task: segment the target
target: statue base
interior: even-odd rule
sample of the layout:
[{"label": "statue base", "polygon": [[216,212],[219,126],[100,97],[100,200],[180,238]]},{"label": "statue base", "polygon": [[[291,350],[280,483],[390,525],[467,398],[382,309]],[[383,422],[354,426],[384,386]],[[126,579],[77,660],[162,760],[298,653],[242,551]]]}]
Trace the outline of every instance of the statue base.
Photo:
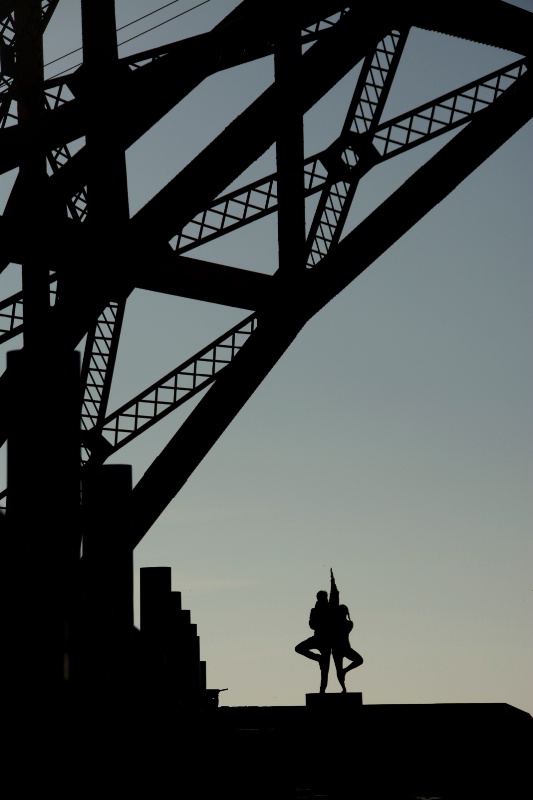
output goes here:
[{"label": "statue base", "polygon": [[306,707],[312,709],[320,710],[343,711],[350,711],[362,706],[362,692],[347,692],[345,693],[339,692],[337,693],[318,693],[306,694]]}]

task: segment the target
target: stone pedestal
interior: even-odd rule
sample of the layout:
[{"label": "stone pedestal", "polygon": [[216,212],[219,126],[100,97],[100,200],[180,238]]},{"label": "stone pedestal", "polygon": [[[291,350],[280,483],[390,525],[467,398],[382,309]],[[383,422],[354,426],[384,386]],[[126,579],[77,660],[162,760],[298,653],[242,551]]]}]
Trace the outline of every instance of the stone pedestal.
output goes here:
[{"label": "stone pedestal", "polygon": [[306,694],[306,708],[324,711],[341,712],[345,710],[350,711],[356,710],[362,706],[362,693],[358,692],[347,692],[345,693],[340,692],[336,693],[318,693]]}]

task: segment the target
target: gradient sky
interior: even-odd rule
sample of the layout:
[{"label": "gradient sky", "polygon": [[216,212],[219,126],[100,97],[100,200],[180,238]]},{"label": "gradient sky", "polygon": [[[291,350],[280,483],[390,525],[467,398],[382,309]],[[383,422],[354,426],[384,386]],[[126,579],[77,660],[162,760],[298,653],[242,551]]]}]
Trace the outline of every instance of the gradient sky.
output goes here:
[{"label": "gradient sky", "polygon": [[[349,691],[361,691],[366,704],[471,702],[508,703],[532,713],[533,620],[531,460],[533,379],[531,367],[532,123],[528,124],[338,297],[311,320],[135,551],[136,577],[143,566],[171,566],[173,584],[198,627],[209,687],[229,689],[219,697],[223,705],[303,705],[306,693],[318,691],[318,667],[293,653],[295,644],[309,635],[308,614],[318,589],[327,589],[330,566],[355,623],[351,641],[366,663],[346,678]],[[263,90],[273,79],[273,62],[265,60],[213,76],[127,152],[131,213],[135,212]],[[110,408],[118,406],[247,315],[239,310],[136,291],[128,303]],[[382,119],[390,118],[515,60],[515,54],[414,29]],[[270,273],[276,268],[276,220],[271,217],[189,253],[198,257]],[[443,137],[375,168],[360,184],[349,225],[357,224],[448,139]],[[121,56],[208,30],[237,4],[236,0],[211,0],[207,4],[119,48]],[[306,155],[325,147],[339,134],[358,67],[305,117]],[[192,408],[189,403],[115,455],[113,462],[132,463],[136,481]],[[81,45],[79,2],[62,0],[49,28],[46,62]],[[154,0],[117,0],[117,23],[119,27],[165,3]],[[120,42],[196,4],[183,0],[119,33]],[[237,185],[275,170],[272,149],[238,180]],[[78,62],[79,53],[46,68],[49,76]],[[0,284],[7,295],[17,282],[17,269],[10,268]],[[13,176],[4,176],[0,186],[4,199]],[[332,671],[329,691],[339,689]],[[533,13],[533,1],[519,4]]]}]

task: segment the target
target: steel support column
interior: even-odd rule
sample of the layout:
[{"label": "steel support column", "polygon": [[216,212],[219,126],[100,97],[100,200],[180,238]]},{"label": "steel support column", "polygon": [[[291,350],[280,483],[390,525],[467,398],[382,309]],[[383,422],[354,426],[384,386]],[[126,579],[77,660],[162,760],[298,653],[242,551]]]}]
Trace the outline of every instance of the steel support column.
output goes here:
[{"label": "steel support column", "polygon": [[276,152],[278,203],[278,232],[279,270],[296,272],[304,268],[305,229],[305,202],[303,169],[304,155],[303,112],[300,101],[302,89],[302,52],[300,28],[296,11],[292,8],[286,11],[286,26],[281,30],[275,46],[274,58],[277,107],[275,111],[276,126]]}]

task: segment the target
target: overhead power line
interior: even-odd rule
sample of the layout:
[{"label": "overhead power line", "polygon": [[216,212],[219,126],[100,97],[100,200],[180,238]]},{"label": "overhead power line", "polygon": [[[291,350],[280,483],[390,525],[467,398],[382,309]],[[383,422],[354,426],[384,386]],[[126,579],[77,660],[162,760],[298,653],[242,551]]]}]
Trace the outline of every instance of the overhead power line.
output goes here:
[{"label": "overhead power line", "polygon": [[[201,0],[203,1],[177,14],[170,18],[127,39],[122,42],[118,43],[119,47],[156,29],[212,1],[210,0]],[[170,0],[172,1],[128,23],[117,28],[118,32],[176,3],[182,0]],[[82,46],[46,63],[45,67],[49,66],[73,54],[82,50]],[[71,69],[80,66],[81,62],[68,68],[58,73],[51,77],[56,77]]]}]

